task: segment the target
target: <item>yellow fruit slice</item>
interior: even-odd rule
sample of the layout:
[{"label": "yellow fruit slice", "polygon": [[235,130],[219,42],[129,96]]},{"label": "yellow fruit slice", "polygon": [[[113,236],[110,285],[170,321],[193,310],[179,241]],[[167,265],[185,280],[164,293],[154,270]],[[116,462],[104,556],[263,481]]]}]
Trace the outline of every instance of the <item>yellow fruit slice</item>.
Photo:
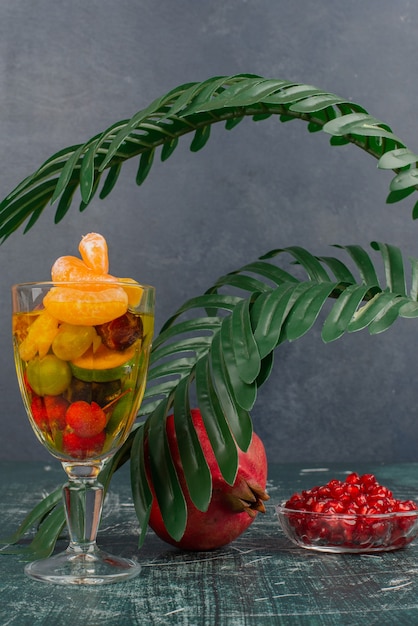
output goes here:
[{"label": "yellow fruit slice", "polygon": [[83,291],[69,287],[53,287],[44,298],[44,306],[52,316],[63,322],[76,325],[93,326],[105,323],[110,321],[125,314],[128,308],[128,297],[125,291],[122,287],[108,287],[104,287],[99,291]]},{"label": "yellow fruit slice", "polygon": [[28,332],[26,337],[19,346],[19,353],[22,360],[27,361],[31,360],[37,355],[41,358],[47,354],[52,343],[58,332],[58,319],[50,314],[48,311],[44,310],[39,314],[35,320],[29,327]]},{"label": "yellow fruit slice", "polygon": [[123,352],[112,351],[102,344],[95,352],[90,348],[80,357],[71,361],[70,365],[73,375],[80,380],[91,382],[108,382],[114,380],[125,378],[129,373],[126,368],[132,368],[132,362],[136,353],[136,347],[132,346]]}]

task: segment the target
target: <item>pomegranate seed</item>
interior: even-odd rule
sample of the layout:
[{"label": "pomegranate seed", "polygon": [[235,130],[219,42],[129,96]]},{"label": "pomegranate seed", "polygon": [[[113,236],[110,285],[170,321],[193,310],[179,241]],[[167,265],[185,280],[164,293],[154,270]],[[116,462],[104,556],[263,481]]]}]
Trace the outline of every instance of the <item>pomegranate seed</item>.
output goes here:
[{"label": "pomegranate seed", "polygon": [[372,488],[377,482],[376,477],[372,474],[365,474],[360,477],[360,482],[362,485],[365,491],[366,491]]},{"label": "pomegranate seed", "polygon": [[354,472],[352,472],[346,477],[345,482],[348,483],[358,483],[360,482],[360,478],[358,474]]},{"label": "pomegranate seed", "polygon": [[359,493],[355,499],[355,502],[358,507],[360,507],[366,504],[367,504],[367,496],[363,493]]},{"label": "pomegranate seed", "polygon": [[360,486],[357,484],[350,484],[347,488],[346,493],[352,498],[356,498],[361,493]]},{"label": "pomegranate seed", "polygon": [[396,504],[396,510],[400,512],[403,511],[410,511],[417,510],[418,508],[417,504],[414,502],[410,500],[406,501],[397,501]]}]

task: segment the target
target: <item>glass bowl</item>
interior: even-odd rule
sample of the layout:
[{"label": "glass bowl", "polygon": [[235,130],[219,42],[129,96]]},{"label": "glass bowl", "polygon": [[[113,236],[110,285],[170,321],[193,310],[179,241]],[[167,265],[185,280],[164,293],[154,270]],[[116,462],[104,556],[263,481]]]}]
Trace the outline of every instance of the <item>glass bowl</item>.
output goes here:
[{"label": "glass bowl", "polygon": [[288,508],[283,503],[276,506],[276,511],[282,530],[289,539],[298,546],[317,551],[337,553],[363,553],[395,550],[405,546],[415,539],[418,533],[418,511],[382,513],[370,515],[364,514],[353,514],[321,513],[297,510]]}]

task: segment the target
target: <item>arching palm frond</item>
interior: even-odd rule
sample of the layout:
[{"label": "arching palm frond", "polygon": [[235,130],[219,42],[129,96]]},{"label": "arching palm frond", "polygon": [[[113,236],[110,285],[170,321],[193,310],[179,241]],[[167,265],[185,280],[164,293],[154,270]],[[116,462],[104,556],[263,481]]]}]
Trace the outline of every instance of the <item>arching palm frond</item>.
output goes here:
[{"label": "arching palm frond", "polygon": [[[149,174],[158,150],[162,161],[166,161],[175,151],[181,136],[192,134],[190,149],[195,152],[203,148],[209,139],[212,125],[221,121],[229,131],[245,118],[261,121],[275,115],[282,122],[297,119],[305,122],[309,132],[323,131],[331,135],[331,145],[337,146],[352,143],[379,160],[379,168],[395,170],[396,175],[391,183],[387,201],[392,204],[415,192],[418,182],[417,157],[392,131],[388,125],[372,116],[362,107],[336,95],[311,86],[280,79],[268,79],[260,76],[244,75],[212,77],[204,81],[181,85],[159,98],[127,120],[119,121],[84,143],[66,148],[54,154],[4,198],[0,205],[0,240],[4,240],[25,223],[25,232],[32,228],[47,205],[56,203],[55,222],[61,221],[72,205],[76,190],[80,192],[81,199],[80,210],[84,210],[100,188],[99,197],[104,198],[109,195],[117,182],[123,163],[132,158],[139,158],[136,183],[140,186]],[[418,216],[418,202],[413,209],[413,217]]]}]

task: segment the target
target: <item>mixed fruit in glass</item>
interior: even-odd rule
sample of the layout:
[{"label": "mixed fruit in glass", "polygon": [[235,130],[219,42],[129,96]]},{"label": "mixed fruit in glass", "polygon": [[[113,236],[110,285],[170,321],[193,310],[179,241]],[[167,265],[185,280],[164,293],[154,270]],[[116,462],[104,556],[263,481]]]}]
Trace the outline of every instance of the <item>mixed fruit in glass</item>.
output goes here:
[{"label": "mixed fruit in glass", "polygon": [[99,234],[91,233],[82,238],[79,248],[81,258],[70,256],[61,257],[54,263],[51,273],[51,288],[32,311],[16,313],[13,317],[14,351],[22,394],[36,434],[52,453],[62,459],[88,460],[107,457],[122,443],[130,431],[143,395],[153,330],[153,316],[140,306],[144,289],[132,279],[118,279],[108,274],[108,255],[106,240]]}]

